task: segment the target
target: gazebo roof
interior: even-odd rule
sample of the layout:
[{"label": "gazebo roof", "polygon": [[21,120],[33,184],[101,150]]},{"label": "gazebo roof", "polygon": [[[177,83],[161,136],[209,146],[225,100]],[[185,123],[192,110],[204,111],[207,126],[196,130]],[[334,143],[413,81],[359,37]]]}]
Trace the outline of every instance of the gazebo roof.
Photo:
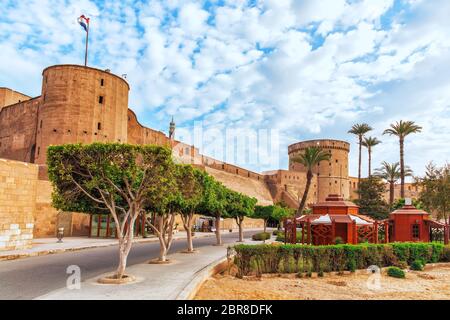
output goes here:
[{"label": "gazebo roof", "polygon": [[324,202],[320,202],[316,204],[312,205],[312,208],[331,207],[346,207],[351,208],[349,207],[358,208],[360,207],[350,201],[345,201],[343,198],[336,194],[330,194],[326,199]]},{"label": "gazebo roof", "polygon": [[309,221],[312,225],[325,224],[331,224],[333,219],[337,223],[351,223],[355,221],[357,225],[372,225],[373,223],[372,221],[368,221],[363,217],[356,215],[347,214],[347,215],[338,214],[334,215],[333,214],[317,215],[311,214],[313,215],[304,215],[296,219],[297,223],[301,222],[305,222]]},{"label": "gazebo roof", "polygon": [[429,213],[423,210],[417,209],[415,206],[411,205],[405,205],[405,206],[390,213],[390,215],[430,215]]}]

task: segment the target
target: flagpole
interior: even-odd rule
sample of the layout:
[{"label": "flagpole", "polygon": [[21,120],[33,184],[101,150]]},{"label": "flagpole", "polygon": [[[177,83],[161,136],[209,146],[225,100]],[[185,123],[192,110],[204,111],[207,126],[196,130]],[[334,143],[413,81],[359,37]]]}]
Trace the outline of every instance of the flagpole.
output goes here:
[{"label": "flagpole", "polygon": [[87,24],[86,40],[86,44],[85,59],[85,66],[87,66],[88,60],[88,50],[89,34],[89,21]]}]

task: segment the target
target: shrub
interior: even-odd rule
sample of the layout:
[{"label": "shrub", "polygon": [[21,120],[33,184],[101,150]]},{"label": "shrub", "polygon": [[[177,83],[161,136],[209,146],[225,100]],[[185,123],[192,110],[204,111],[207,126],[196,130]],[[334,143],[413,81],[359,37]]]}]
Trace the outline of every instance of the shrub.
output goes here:
[{"label": "shrub", "polygon": [[262,232],[260,233],[254,234],[252,237],[253,240],[256,241],[260,241],[267,240],[271,238],[271,234],[267,232],[266,233]]},{"label": "shrub", "polygon": [[339,244],[343,244],[344,242],[342,238],[340,237],[336,237],[334,240],[334,244],[338,245]]},{"label": "shrub", "polygon": [[285,232],[278,230],[274,230],[273,233],[274,236],[277,236],[281,233],[285,234],[283,233]]},{"label": "shrub", "polygon": [[388,276],[396,278],[405,278],[405,272],[401,269],[397,267],[389,267],[387,270],[387,272]]},{"label": "shrub", "polygon": [[394,266],[407,269],[407,261],[413,262],[417,260],[422,261],[424,266],[428,261],[446,261],[450,255],[450,246],[444,250],[443,244],[431,243],[393,243],[391,244],[365,244],[351,245],[347,244],[323,246],[315,246],[294,244],[264,245],[247,245],[243,244],[235,246],[235,261],[238,271],[242,275],[248,275],[258,273],[276,273],[280,272],[297,273],[304,273],[307,277],[309,272],[331,272],[354,271],[358,269],[365,269],[372,265],[376,265],[380,267],[387,267]]},{"label": "shrub", "polygon": [[[280,242],[284,242],[285,240],[285,235],[284,231],[279,231],[276,238],[276,241]],[[297,231],[296,240],[297,243],[301,243],[301,231]]]},{"label": "shrub", "polygon": [[425,268],[424,267],[423,261],[419,260],[415,260],[411,265],[411,270],[420,271],[421,271]]},{"label": "shrub", "polygon": [[442,257],[441,260],[444,262],[450,262],[450,246],[446,246],[446,248],[445,246],[442,253]]}]

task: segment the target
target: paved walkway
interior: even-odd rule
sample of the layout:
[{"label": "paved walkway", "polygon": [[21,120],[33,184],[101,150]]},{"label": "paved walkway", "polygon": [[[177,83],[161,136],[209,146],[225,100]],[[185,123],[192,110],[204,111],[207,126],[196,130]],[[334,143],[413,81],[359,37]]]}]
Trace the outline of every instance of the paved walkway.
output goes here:
[{"label": "paved walkway", "polygon": [[[114,239],[89,238],[87,237],[68,237],[63,239],[63,243],[58,243],[56,238],[50,238],[34,239],[32,248],[20,250],[0,251],[0,261],[5,260],[11,260],[28,257],[59,253],[70,251],[74,251],[93,248],[112,246],[118,245],[118,240]],[[159,242],[158,238],[154,236],[147,238],[136,238],[134,243]],[[209,237],[214,236],[214,233],[201,233],[197,232],[194,238]],[[174,239],[182,239],[186,238],[186,232],[179,232],[174,235]]]},{"label": "paved walkway", "polygon": [[[186,299],[191,291],[207,277],[211,268],[218,263],[226,258],[228,245],[236,244],[233,242],[220,247],[214,246],[202,247],[198,253],[192,254],[176,253],[169,255],[169,259],[174,262],[168,265],[142,264],[137,264],[127,268],[127,274],[135,276],[137,280],[135,283],[119,285],[106,285],[97,283],[98,279],[110,274],[105,274],[101,276],[90,279],[81,283],[81,289],[70,290],[66,288],[56,290],[45,295],[35,298],[39,300],[152,300],[163,300]],[[252,244],[261,243],[246,239],[246,243]]]}]

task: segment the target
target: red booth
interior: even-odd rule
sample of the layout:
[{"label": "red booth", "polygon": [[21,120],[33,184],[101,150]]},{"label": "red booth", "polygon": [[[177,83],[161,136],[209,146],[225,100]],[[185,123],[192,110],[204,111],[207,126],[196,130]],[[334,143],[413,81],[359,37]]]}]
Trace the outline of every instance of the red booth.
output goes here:
[{"label": "red booth", "polygon": [[378,243],[378,223],[370,218],[359,214],[359,207],[352,202],[346,201],[338,195],[331,194],[327,197],[325,202],[318,203],[312,206],[313,211],[311,215],[306,215],[296,218],[296,227],[301,227],[301,243],[305,244],[322,245],[327,245],[335,243],[336,238],[341,238],[344,243],[355,244],[362,241],[367,241],[374,243]]},{"label": "red booth", "polygon": [[394,211],[390,214],[389,221],[389,237],[391,242],[428,242],[436,240],[435,234],[441,234],[446,244],[448,244],[449,230],[448,226],[432,219],[430,214],[422,210],[416,208],[407,200],[407,204],[400,209]]}]

